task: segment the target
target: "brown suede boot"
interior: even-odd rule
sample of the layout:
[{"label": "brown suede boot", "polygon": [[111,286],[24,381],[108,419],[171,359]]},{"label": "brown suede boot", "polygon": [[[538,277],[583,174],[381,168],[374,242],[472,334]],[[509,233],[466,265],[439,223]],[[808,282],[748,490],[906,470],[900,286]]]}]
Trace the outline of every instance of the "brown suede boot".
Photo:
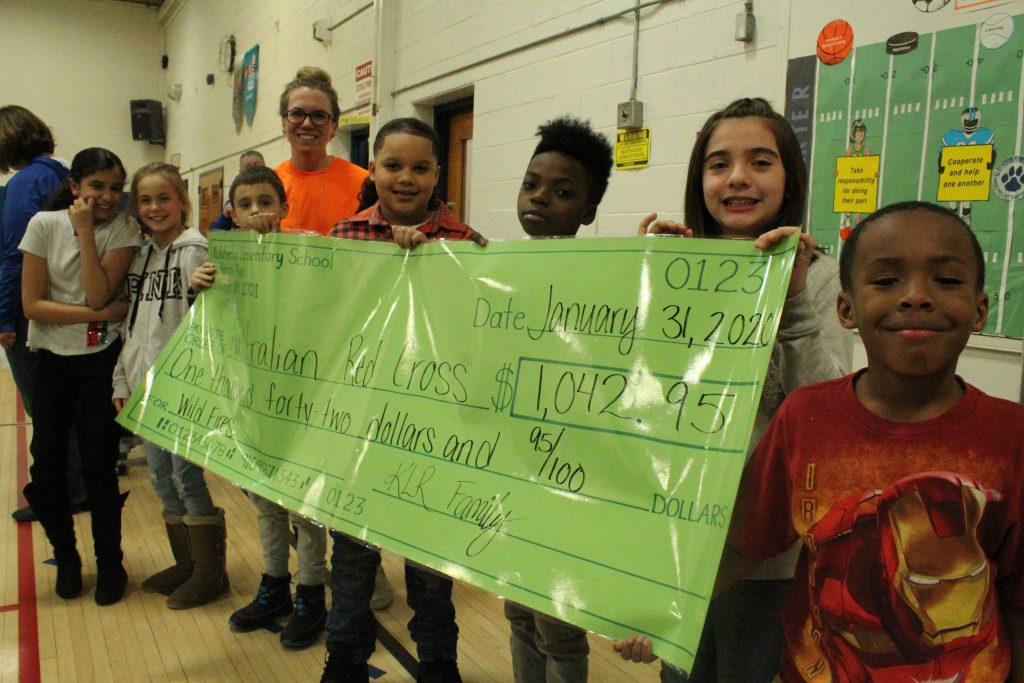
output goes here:
[{"label": "brown suede boot", "polygon": [[226,529],[223,509],[217,508],[215,514],[210,516],[185,516],[184,521],[187,529],[192,558],[194,562],[192,575],[168,597],[167,606],[172,609],[186,609],[202,605],[228,592],[229,583],[226,571]]},{"label": "brown suede boot", "polygon": [[163,513],[168,538],[175,564],[150,576],[142,584],[143,589],[154,592],[167,593],[175,590],[187,581],[193,572],[193,560],[189,543],[188,531],[183,517]]}]

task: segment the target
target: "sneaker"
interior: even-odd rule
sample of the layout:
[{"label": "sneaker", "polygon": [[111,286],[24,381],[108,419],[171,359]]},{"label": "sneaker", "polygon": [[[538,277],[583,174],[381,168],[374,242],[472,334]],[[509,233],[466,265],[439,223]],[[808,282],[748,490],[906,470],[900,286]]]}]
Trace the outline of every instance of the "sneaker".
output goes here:
[{"label": "sneaker", "polygon": [[417,683],[463,683],[455,660],[434,660],[430,661],[419,662],[419,672],[416,679]]},{"label": "sneaker", "polygon": [[316,586],[309,586],[300,584],[296,587],[294,612],[281,634],[281,645],[290,649],[300,649],[305,648],[313,644],[324,629],[327,615],[325,603],[325,588],[323,584]]},{"label": "sneaker", "polygon": [[380,610],[385,609],[391,605],[393,601],[393,590],[382,567],[378,565],[375,580],[374,591],[371,599],[370,606],[372,610]]},{"label": "sneaker", "polygon": [[38,518],[30,505],[26,505],[23,507],[15,510],[11,515],[14,521],[21,523],[24,522],[29,523],[38,521]]},{"label": "sneaker", "polygon": [[[17,522],[24,522],[29,523],[38,521],[38,518],[29,504],[16,510],[11,514],[12,519]],[[70,507],[70,511],[74,515],[88,510],[88,504],[86,500],[77,503],[73,503]]]},{"label": "sneaker", "polygon": [[229,625],[236,630],[245,632],[265,627],[275,619],[291,612],[293,608],[290,587],[291,575],[287,574],[283,577],[272,577],[263,573],[257,595],[249,604],[233,613],[229,618]]},{"label": "sneaker", "polygon": [[115,567],[103,568],[98,568],[95,592],[95,603],[102,606],[114,604],[122,599],[127,585],[128,576],[122,564],[118,563]]},{"label": "sneaker", "polygon": [[342,660],[338,655],[328,652],[320,683],[369,683],[369,671],[367,662],[354,663]]}]

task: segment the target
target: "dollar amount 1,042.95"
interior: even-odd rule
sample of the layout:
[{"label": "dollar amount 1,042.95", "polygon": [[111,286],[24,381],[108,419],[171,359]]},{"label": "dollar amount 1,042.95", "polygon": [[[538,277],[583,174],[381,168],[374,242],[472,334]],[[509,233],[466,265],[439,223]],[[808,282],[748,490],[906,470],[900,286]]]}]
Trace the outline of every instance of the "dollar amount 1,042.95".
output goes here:
[{"label": "dollar amount 1,042.95", "polygon": [[[719,384],[693,389],[691,383],[655,375],[640,376],[622,371],[569,367],[557,363],[537,362],[537,387],[533,409],[541,420],[554,419],[583,427],[598,426],[603,415],[620,420],[631,428],[650,434],[652,425],[647,425],[638,412],[649,412],[653,415],[668,408],[673,434],[692,429],[705,435],[717,434],[725,427],[737,396],[736,392]],[[663,399],[653,404],[643,398],[659,394]]]}]

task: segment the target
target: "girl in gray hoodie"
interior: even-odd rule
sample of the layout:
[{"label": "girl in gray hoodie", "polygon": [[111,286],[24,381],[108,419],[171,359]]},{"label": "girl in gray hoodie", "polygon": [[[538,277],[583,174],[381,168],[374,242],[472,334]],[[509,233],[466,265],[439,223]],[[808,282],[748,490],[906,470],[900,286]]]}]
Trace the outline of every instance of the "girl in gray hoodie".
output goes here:
[{"label": "girl in gray hoodie", "polygon": [[[133,389],[139,385],[187,313],[196,295],[189,288],[189,275],[208,258],[207,239],[197,231],[186,226],[190,208],[187,190],[175,166],[154,162],[136,172],[131,187],[139,218],[150,233],[150,241],[134,258],[127,276],[129,303],[122,350],[113,374],[113,401],[119,412]],[[226,530],[223,510],[214,506],[202,468],[149,442],[144,442],[151,481],[163,504],[163,516],[175,564],[149,577],[142,585],[144,589],[169,594],[168,608],[185,609],[203,604],[227,592],[226,557]]]}]

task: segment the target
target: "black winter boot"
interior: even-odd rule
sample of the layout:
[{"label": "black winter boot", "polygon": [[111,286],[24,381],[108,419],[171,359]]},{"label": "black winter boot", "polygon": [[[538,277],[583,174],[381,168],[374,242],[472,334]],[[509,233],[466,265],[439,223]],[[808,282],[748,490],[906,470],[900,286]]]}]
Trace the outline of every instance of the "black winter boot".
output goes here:
[{"label": "black winter boot", "polygon": [[463,683],[455,660],[433,660],[429,661],[420,662],[419,667],[419,671],[416,679],[417,683]]},{"label": "black winter boot", "polygon": [[97,573],[97,579],[94,599],[97,605],[106,606],[121,601],[127,587],[128,576],[122,564],[118,562],[108,564],[98,564]]},{"label": "black winter boot", "polygon": [[81,560],[76,550],[73,558],[68,558],[57,561],[57,575],[55,589],[56,594],[63,599],[68,600],[78,597],[82,591]]},{"label": "black winter boot", "polygon": [[290,649],[301,649],[312,645],[324,629],[327,613],[325,602],[325,588],[323,584],[312,586],[299,584],[296,589],[295,598],[295,610],[281,634],[281,645]]},{"label": "black winter boot", "polygon": [[339,654],[328,652],[328,653],[320,683],[369,683],[368,663],[364,661],[357,663],[344,660]]},{"label": "black winter boot", "polygon": [[58,596],[64,599],[71,599],[79,596],[82,589],[81,567],[82,563],[76,547],[76,539],[71,511],[66,504],[62,506],[53,502],[49,496],[43,495],[35,484],[31,482],[24,487],[23,493],[31,508],[36,514],[54,550],[54,555],[57,566],[57,574],[55,590]]},{"label": "black winter boot", "polygon": [[290,613],[293,608],[290,587],[291,574],[287,574],[282,577],[272,577],[263,573],[257,594],[251,603],[233,613],[229,619],[230,626],[237,630],[245,632],[264,627],[280,616]]},{"label": "black winter boot", "polygon": [[121,510],[126,496],[119,493],[115,477],[112,488],[102,493],[90,491],[90,508],[92,531],[97,568],[97,576],[95,600],[98,605],[109,605],[120,601],[124,594],[127,584],[128,576],[122,564],[123,554],[121,547]]}]

